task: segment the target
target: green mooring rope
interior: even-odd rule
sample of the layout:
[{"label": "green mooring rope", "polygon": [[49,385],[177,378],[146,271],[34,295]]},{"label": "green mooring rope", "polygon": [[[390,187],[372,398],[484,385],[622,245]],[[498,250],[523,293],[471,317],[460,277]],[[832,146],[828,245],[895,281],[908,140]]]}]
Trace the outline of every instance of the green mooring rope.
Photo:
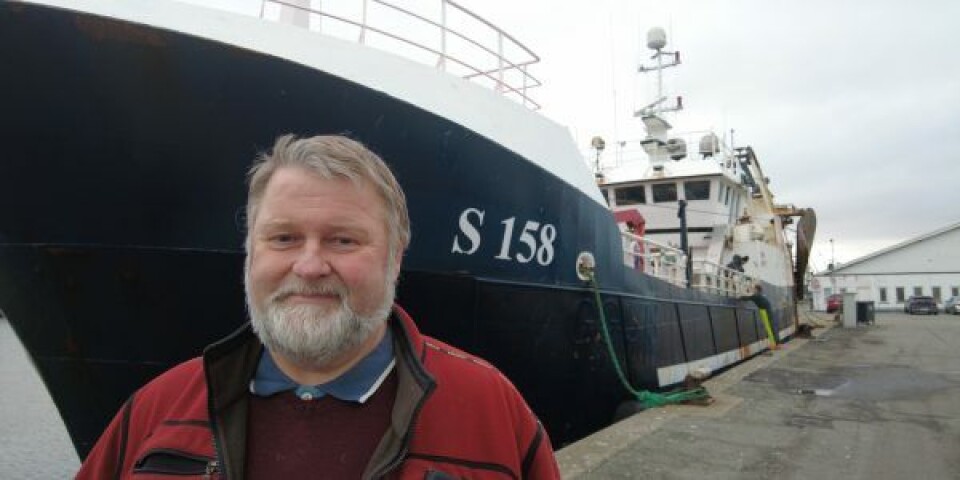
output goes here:
[{"label": "green mooring rope", "polygon": [[595,275],[592,269],[586,272],[594,294],[604,339],[607,346],[609,355],[621,383],[629,393],[633,395],[643,408],[661,407],[666,405],[707,398],[709,395],[705,388],[701,387],[685,390],[663,393],[656,393],[644,390],[637,390],[629,383],[617,358],[608,329],[603,306]]}]

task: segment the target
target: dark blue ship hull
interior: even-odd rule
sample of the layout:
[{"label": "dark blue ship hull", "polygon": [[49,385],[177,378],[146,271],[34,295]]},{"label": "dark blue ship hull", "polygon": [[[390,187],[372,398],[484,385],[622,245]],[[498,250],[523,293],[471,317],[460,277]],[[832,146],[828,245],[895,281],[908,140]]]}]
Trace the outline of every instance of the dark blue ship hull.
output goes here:
[{"label": "dark blue ship hull", "polygon": [[[63,10],[20,4],[0,4],[0,141],[0,303],[50,391],[80,455],[84,456],[121,403],[139,386],[168,367],[192,356],[245,321],[242,281],[244,177],[251,160],[280,134],[346,133],[370,146],[390,164],[408,195],[413,227],[412,247],[405,258],[398,298],[426,332],[489,359],[514,381],[560,446],[610,424],[616,406],[629,397],[619,384],[601,335],[592,291],[574,275],[577,254],[588,250],[596,256],[599,280],[618,355],[634,385],[658,387],[658,369],[745,348],[761,338],[754,309],[744,303],[673,286],[623,267],[619,232],[608,209],[548,171],[463,126],[398,99],[320,71],[277,58],[174,32]],[[792,289],[767,285],[773,304],[792,304]],[[794,321],[795,313],[788,307],[774,314],[781,330]],[[528,221],[536,223],[533,248],[520,239]],[[466,216],[479,237],[471,240],[460,222]]]}]

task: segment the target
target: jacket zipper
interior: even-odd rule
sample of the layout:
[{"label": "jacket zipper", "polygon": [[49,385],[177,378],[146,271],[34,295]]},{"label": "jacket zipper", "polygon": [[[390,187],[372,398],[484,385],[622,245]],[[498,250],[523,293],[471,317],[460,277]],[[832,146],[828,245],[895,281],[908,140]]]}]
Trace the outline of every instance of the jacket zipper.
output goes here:
[{"label": "jacket zipper", "polygon": [[[219,436],[217,431],[219,428],[217,424],[217,418],[214,414],[213,403],[213,392],[210,392],[208,386],[207,395],[207,414],[210,418],[210,439],[213,444],[213,459],[207,464],[207,468],[203,478],[214,478],[214,474],[219,474],[222,463],[220,461],[223,457],[220,450],[220,442],[216,441]],[[217,478],[228,478],[224,475],[217,475]],[[207,379],[207,385],[211,385],[209,377]]]},{"label": "jacket zipper", "polygon": [[404,445],[395,457],[385,466],[379,471],[374,474],[371,478],[374,479],[381,479],[385,478],[389,473],[402,463],[407,453],[408,449],[405,443]]},{"label": "jacket zipper", "polygon": [[218,473],[218,469],[219,465],[218,461],[214,459],[207,463],[204,476],[203,478],[208,479],[212,479],[214,474]]},{"label": "jacket zipper", "polygon": [[[217,433],[213,419],[211,415],[211,438],[214,450],[214,459],[210,460],[207,464],[203,478],[208,479],[214,478],[213,474],[218,474],[220,465],[219,460],[221,458],[219,446],[217,440]],[[212,415],[212,411],[208,413]]]},{"label": "jacket zipper", "polygon": [[210,377],[210,372],[207,363],[206,353],[203,361],[205,382],[207,386],[207,406],[211,435],[211,441],[214,452],[214,457],[207,465],[204,477],[208,479],[213,478],[213,474],[218,474],[217,478],[227,479],[226,474],[221,474],[220,470],[223,465],[221,461],[223,457],[218,439],[219,435],[219,425],[214,406],[214,393],[212,389],[213,383]]}]

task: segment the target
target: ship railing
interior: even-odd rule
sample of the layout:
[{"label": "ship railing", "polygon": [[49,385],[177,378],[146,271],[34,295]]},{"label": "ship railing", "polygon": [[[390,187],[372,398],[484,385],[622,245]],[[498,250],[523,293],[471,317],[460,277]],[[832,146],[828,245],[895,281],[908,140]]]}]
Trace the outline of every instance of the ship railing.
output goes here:
[{"label": "ship railing", "polygon": [[737,270],[728,268],[707,260],[694,260],[691,281],[694,288],[725,296],[736,297],[750,295],[755,284],[755,279]]},{"label": "ship railing", "polygon": [[[687,287],[686,277],[687,261],[686,255],[681,249],[625,232],[621,232],[623,253],[625,265],[678,286]],[[754,278],[741,272],[707,260],[692,260],[691,287],[711,293],[731,297],[747,296],[753,293],[753,288],[756,283]]]},{"label": "ship railing", "polygon": [[[699,149],[699,143],[704,136],[715,132],[709,130],[695,130],[682,132],[670,131],[669,138],[683,140],[686,145],[686,159],[699,160],[714,162],[718,167],[717,171],[739,180],[742,170],[735,151],[728,144],[725,138],[718,138],[714,145],[715,151],[705,158]],[[645,163],[649,161],[649,155],[644,147],[648,140],[647,136],[613,142],[613,151],[605,155],[612,155],[612,161],[609,156],[605,162],[609,162],[608,166],[619,166],[634,163]],[[585,158],[588,164],[593,164],[595,160],[595,151]]]},{"label": "ship railing", "polygon": [[307,15],[307,27],[311,30],[383,49],[420,61],[430,58],[440,69],[484,85],[536,111],[542,107],[529,95],[529,91],[543,84],[527,70],[529,66],[538,62],[540,58],[526,46],[498,27],[451,0],[438,0],[439,11],[432,12],[436,18],[395,5],[384,0],[359,0],[359,11],[336,11],[324,8],[326,2],[314,0],[312,6],[303,0],[262,0],[260,18],[280,19],[284,16],[282,10],[287,9]]},{"label": "ship railing", "polygon": [[626,232],[621,233],[625,265],[629,267],[682,287],[686,287],[686,256],[683,251],[677,248]]}]

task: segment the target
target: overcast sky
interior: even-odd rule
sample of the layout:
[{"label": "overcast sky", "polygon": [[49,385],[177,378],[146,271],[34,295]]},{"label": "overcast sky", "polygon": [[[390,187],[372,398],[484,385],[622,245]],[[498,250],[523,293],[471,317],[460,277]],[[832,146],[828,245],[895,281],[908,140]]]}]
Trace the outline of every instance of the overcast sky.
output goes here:
[{"label": "overcast sky", "polygon": [[[631,113],[653,96],[654,77],[634,74],[639,61],[650,57],[644,45],[646,30],[659,25],[668,31],[668,50],[679,50],[684,64],[667,75],[668,93],[683,96],[686,110],[668,117],[678,132],[713,129],[719,134],[735,129],[735,145],[754,147],[778,202],[816,209],[819,224],[812,259],[814,269],[824,269],[832,256],[829,239],[833,238],[836,261],[844,263],[871,252],[960,221],[960,1],[832,0],[595,0],[589,3],[563,0],[457,0],[462,5],[498,25],[536,52],[543,60],[532,71],[544,84],[534,95],[543,106],[542,113],[568,127],[586,155],[591,137],[599,134],[609,143],[642,138],[642,127]],[[259,5],[259,1],[192,0],[199,3],[230,5]],[[434,0],[392,0],[401,5],[430,5]]]}]

